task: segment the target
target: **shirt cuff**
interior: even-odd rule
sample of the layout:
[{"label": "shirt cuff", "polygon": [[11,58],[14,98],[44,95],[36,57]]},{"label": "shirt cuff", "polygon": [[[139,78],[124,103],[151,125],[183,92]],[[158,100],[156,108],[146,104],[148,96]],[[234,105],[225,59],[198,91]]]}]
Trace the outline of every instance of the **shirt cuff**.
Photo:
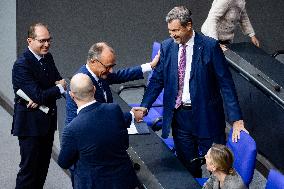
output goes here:
[{"label": "shirt cuff", "polygon": [[142,71],[144,73],[150,71],[152,71],[151,64],[150,63],[146,63],[141,65]]},{"label": "shirt cuff", "polygon": [[131,124],[134,124],[135,117],[133,112],[131,110],[130,113],[132,115],[132,119]]},{"label": "shirt cuff", "polygon": [[255,35],[254,31],[253,33],[251,33],[247,36],[251,37],[255,36]]},{"label": "shirt cuff", "polygon": [[65,91],[61,84],[57,84],[56,86],[60,89],[60,93],[62,94],[66,92]]}]

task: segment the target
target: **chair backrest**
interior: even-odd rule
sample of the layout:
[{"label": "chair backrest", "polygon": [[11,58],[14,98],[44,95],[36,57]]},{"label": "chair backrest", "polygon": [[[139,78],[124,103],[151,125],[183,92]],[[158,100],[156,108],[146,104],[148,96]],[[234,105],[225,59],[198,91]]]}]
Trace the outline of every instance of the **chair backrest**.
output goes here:
[{"label": "chair backrest", "polygon": [[279,172],[275,170],[271,169],[268,176],[266,185],[265,189],[284,189],[284,175]]},{"label": "chair backrest", "polygon": [[231,129],[231,130],[228,137],[227,145],[232,151],[234,155],[234,165],[233,165],[236,170],[242,178],[244,182],[244,184],[248,187],[250,183],[252,180],[254,172],[256,157],[257,153],[256,144],[253,138],[248,134],[242,131],[241,130],[240,138],[237,142],[233,142],[232,139],[232,133],[233,129]]},{"label": "chair backrest", "polygon": [[157,55],[159,50],[160,50],[160,45],[161,47],[160,43],[156,42],[153,42],[152,50],[152,54],[151,59],[153,60],[156,55]]},{"label": "chair backrest", "polygon": [[[152,49],[152,53],[151,58],[153,61],[154,57],[158,54],[158,52],[160,49],[161,44],[158,42],[153,42]],[[155,102],[154,101],[153,105],[162,105],[163,103],[163,93],[164,89],[157,98]],[[151,72],[150,74],[149,72],[148,81],[149,83],[149,79],[151,78],[153,72]]]}]

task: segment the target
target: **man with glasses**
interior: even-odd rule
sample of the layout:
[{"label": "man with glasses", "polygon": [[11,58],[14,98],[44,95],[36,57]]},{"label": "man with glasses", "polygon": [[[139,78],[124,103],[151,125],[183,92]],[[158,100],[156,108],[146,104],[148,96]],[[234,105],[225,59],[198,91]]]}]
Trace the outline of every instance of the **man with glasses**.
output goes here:
[{"label": "man with glasses", "polygon": [[[152,62],[150,63],[143,64],[139,66],[119,70],[114,73],[113,68],[115,65],[115,52],[107,43],[103,42],[99,42],[92,45],[89,50],[87,58],[87,63],[80,68],[76,73],[82,73],[88,75],[91,79],[95,88],[96,86],[95,100],[102,103],[112,103],[113,99],[109,84],[118,84],[139,79],[143,79],[143,73],[147,71],[151,71],[156,65],[159,59],[159,56],[156,56]],[[66,96],[66,113],[65,128],[77,115],[77,110],[78,108],[74,100],[73,100],[68,92]],[[125,113],[125,118],[127,122],[135,117],[142,117],[143,113],[136,109],[136,111],[132,112]],[[73,185],[73,167],[70,168],[72,185]]]},{"label": "man with glasses", "polygon": [[[86,74],[91,78],[93,83],[97,90],[96,89],[95,97],[96,101],[104,103],[112,103],[113,99],[109,84],[118,84],[139,79],[143,79],[143,73],[147,71],[151,71],[156,65],[159,59],[159,56],[156,56],[152,62],[144,64],[140,66],[133,67],[119,70],[114,73],[113,68],[115,65],[115,52],[107,43],[103,42],[99,42],[92,45],[88,52],[87,63],[80,68],[77,73],[82,73]],[[66,99],[66,118],[65,125],[67,125],[76,117],[77,113],[77,106],[68,93],[67,92]]]},{"label": "man with glasses", "polygon": [[[13,67],[12,74],[13,89],[15,93],[13,122],[11,131],[14,136],[18,136],[21,157],[20,168],[16,181],[16,188],[43,188],[45,181],[50,161],[54,136],[57,125],[57,116],[56,99],[59,99],[66,89],[66,82],[60,75],[56,67],[52,55],[48,52],[51,44],[51,37],[47,26],[41,23],[37,23],[30,26],[27,39],[28,47],[26,51],[18,58]],[[21,90],[31,99],[27,101],[20,97],[16,91]],[[42,105],[48,107],[48,112],[41,111],[38,107],[42,107]]]}]

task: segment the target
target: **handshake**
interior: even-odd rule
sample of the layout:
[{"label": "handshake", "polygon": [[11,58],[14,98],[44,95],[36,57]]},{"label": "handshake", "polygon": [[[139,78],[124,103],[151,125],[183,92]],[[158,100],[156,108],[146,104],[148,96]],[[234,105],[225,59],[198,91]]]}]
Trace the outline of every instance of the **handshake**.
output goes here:
[{"label": "handshake", "polygon": [[137,122],[141,122],[143,121],[143,117],[148,113],[148,109],[144,107],[133,107],[131,110],[131,111],[134,115],[136,123]]}]

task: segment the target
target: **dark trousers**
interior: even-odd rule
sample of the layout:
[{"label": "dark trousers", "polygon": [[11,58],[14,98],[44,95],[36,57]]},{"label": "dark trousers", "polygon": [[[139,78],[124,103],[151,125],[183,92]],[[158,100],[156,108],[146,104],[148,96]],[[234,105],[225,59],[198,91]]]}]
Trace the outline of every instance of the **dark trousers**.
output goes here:
[{"label": "dark trousers", "polygon": [[20,169],[17,175],[16,184],[16,189],[42,189],[46,178],[49,166],[51,156],[54,137],[54,128],[51,132],[50,130],[47,135],[43,136],[20,136],[18,137],[20,149],[21,161],[19,165]]},{"label": "dark trousers", "polygon": [[178,158],[188,170],[194,177],[202,177],[201,172],[202,174],[200,162],[196,161],[190,162],[194,159],[198,157],[203,157],[207,152],[214,142],[220,144],[225,144],[225,132],[217,136],[210,138],[202,138],[196,135],[194,131],[195,131],[194,127],[198,127],[198,125],[194,125],[192,119],[193,121],[192,109],[187,109],[180,108],[176,110],[175,109],[172,124],[172,133],[175,145],[176,154]]}]

